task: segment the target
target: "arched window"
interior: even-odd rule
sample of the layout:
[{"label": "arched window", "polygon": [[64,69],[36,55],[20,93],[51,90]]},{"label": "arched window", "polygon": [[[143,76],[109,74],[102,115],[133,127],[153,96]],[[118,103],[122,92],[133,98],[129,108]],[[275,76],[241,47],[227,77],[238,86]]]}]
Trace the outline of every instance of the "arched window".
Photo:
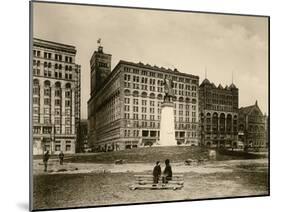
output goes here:
[{"label": "arched window", "polygon": [[158,94],[157,98],[160,100],[164,97],[160,94]]},{"label": "arched window", "polygon": [[55,97],[61,97],[61,83],[60,82],[56,82],[55,85]]},{"label": "arched window", "polygon": [[71,84],[70,83],[66,83],[65,87],[66,89],[70,89],[71,88]]},{"label": "arched window", "polygon": [[39,95],[40,88],[39,87],[39,80],[38,79],[34,79],[33,82],[33,95]]},{"label": "arched window", "polygon": [[220,115],[220,131],[225,131],[225,126],[226,128],[225,123],[225,115],[226,114],[222,113]]},{"label": "arched window", "polygon": [[204,120],[205,118],[204,113],[200,113],[201,123],[201,124],[203,128]]},{"label": "arched window", "polygon": [[155,94],[154,93],[150,93],[149,97],[153,99],[155,98]]},{"label": "arched window", "polygon": [[233,131],[236,132],[237,132],[237,128],[238,124],[237,115],[234,115],[233,120]]},{"label": "arched window", "polygon": [[226,128],[229,133],[232,129],[232,115],[230,114],[227,115]]},{"label": "arched window", "polygon": [[50,97],[51,93],[51,84],[49,80],[45,80],[47,81],[44,81],[44,96],[46,96]]},{"label": "arched window", "polygon": [[130,91],[131,90],[128,89],[124,90],[124,92],[125,96],[129,96],[130,95]]},{"label": "arched window", "polygon": [[147,93],[146,92],[142,92],[141,95],[141,97],[146,98],[147,97]]},{"label": "arched window", "polygon": [[139,92],[137,91],[133,91],[133,96],[137,97],[138,95],[139,97]]},{"label": "arched window", "polygon": [[212,114],[208,113],[206,115],[206,124],[207,124],[206,128],[209,132],[211,129],[211,125],[210,127],[211,123],[211,115]]},{"label": "arched window", "polygon": [[212,121],[212,125],[214,133],[216,133],[218,130],[218,114],[216,112],[213,114]]},{"label": "arched window", "polygon": [[48,80],[44,81],[44,87],[50,87],[50,82],[51,81]]},{"label": "arched window", "polygon": [[56,82],[55,84],[55,88],[61,88],[61,83],[60,82]]},{"label": "arched window", "polygon": [[194,103],[195,105],[197,101],[194,97],[192,100],[193,105]]},{"label": "arched window", "polygon": [[34,87],[35,86],[39,86],[39,80],[38,79],[34,79],[33,82]]},{"label": "arched window", "polygon": [[66,91],[65,89],[65,98],[71,98],[71,90],[67,89]]}]

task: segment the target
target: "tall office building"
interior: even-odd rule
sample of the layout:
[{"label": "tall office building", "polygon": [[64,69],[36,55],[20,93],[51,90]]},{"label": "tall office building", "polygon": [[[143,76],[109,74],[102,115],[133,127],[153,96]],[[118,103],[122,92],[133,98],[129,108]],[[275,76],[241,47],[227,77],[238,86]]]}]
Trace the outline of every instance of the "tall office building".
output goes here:
[{"label": "tall office building", "polygon": [[97,51],[94,52],[90,62],[91,68],[91,96],[88,103],[89,139],[89,144],[94,148],[101,151],[117,150],[155,144],[159,139],[160,131],[161,106],[164,96],[163,80],[167,77],[171,77],[174,83],[174,88],[175,96],[173,100],[175,104],[174,112],[175,118],[175,131],[178,144],[197,145],[200,136],[198,123],[198,89],[199,77],[193,75],[182,73],[176,70],[166,69],[162,67],[152,66],[148,64],[120,61],[111,72],[111,55],[103,52],[103,47],[99,46]]},{"label": "tall office building", "polygon": [[237,128],[238,124],[238,88],[232,83],[230,86],[222,87],[222,85],[216,86],[207,79],[206,79],[200,84],[199,95],[199,107],[200,113],[201,135],[201,145],[217,147],[223,146],[228,147],[232,146],[237,139],[238,132]]},{"label": "tall office building", "polygon": [[44,151],[48,150],[52,153],[57,153],[60,151],[67,153],[75,153],[76,133],[77,127],[80,120],[80,71],[81,67],[75,63],[76,50],[75,46],[33,38],[33,80],[32,84],[33,88],[32,97],[32,117],[33,139],[33,154],[43,154]]}]

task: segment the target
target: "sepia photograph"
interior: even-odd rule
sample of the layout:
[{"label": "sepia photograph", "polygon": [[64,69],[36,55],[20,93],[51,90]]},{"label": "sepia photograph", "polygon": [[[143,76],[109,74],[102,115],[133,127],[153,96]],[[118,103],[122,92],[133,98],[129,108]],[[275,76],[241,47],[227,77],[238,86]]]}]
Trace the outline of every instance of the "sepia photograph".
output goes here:
[{"label": "sepia photograph", "polygon": [[44,210],[141,204],[234,198],[266,196],[270,196],[269,173],[270,138],[269,133],[269,16],[260,15],[216,13],[197,11],[186,11],[84,4],[30,1],[30,126],[31,130],[30,141],[30,210]]}]

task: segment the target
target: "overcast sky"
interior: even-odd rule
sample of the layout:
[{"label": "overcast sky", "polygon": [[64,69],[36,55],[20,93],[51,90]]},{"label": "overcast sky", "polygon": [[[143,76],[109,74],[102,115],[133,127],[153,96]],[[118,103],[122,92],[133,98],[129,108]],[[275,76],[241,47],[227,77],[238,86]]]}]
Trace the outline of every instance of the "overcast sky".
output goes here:
[{"label": "overcast sky", "polygon": [[263,113],[268,113],[268,26],[267,19],[262,17],[256,17],[221,15],[194,13],[128,9],[58,4],[34,3],[34,37],[72,45],[76,46],[77,50],[76,63],[80,64],[82,68],[81,72],[82,78],[81,114],[82,118],[87,118],[87,104],[90,94],[90,58],[97,46],[97,39],[101,37],[105,52],[112,54],[112,69],[121,60],[147,63],[168,68],[176,68],[182,72],[200,76],[200,83],[204,80],[206,69],[208,79],[218,85],[230,85],[233,77],[234,84],[239,88],[239,107],[253,105],[257,99]]}]

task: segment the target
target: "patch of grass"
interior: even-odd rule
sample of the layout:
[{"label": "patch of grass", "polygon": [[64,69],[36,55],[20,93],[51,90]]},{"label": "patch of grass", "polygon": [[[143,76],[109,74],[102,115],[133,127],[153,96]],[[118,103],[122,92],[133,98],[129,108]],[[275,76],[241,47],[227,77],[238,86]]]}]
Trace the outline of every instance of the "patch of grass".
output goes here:
[{"label": "patch of grass", "polygon": [[[127,150],[118,151],[112,152],[98,153],[73,155],[66,158],[66,162],[83,163],[113,163],[117,160],[123,160],[127,163],[153,163],[158,160],[163,162],[165,159],[169,159],[173,162],[182,162],[188,159],[198,160],[199,159],[208,159],[208,154],[209,148],[199,147],[173,146],[175,147],[156,147],[138,148]],[[248,153],[230,154],[226,154],[223,152],[217,151],[217,155],[216,160],[224,160],[247,159],[252,159],[259,158],[262,156]]]}]

